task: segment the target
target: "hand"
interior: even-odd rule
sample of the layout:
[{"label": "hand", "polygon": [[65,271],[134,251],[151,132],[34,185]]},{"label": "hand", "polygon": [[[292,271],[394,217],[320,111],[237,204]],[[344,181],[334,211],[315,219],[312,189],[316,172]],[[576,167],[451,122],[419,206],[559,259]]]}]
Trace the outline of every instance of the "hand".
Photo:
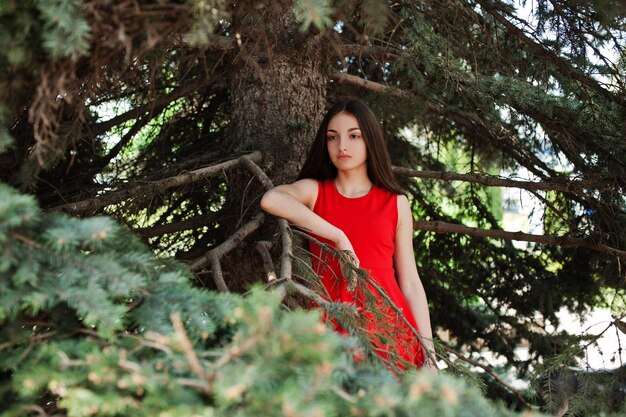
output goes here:
[{"label": "hand", "polygon": [[344,262],[348,262],[358,268],[361,263],[356,255],[352,245],[346,235],[342,232],[340,237],[335,243],[337,249]]},{"label": "hand", "polygon": [[354,268],[359,268],[360,263],[358,258],[355,253],[351,243],[345,234],[342,231],[340,237],[336,243],[336,247],[339,253],[339,259],[341,266],[341,271],[344,278],[348,283],[347,290],[351,292],[355,291],[357,286],[357,275]]},{"label": "hand", "polygon": [[436,374],[438,373],[438,369],[435,363],[429,359],[427,359],[423,362],[422,369],[423,369],[431,373]]},{"label": "hand", "polygon": [[422,369],[423,369],[432,373],[437,374],[438,372],[438,368],[436,362],[436,355],[434,351],[426,351],[425,349],[423,350],[424,356],[424,360],[422,364]]}]

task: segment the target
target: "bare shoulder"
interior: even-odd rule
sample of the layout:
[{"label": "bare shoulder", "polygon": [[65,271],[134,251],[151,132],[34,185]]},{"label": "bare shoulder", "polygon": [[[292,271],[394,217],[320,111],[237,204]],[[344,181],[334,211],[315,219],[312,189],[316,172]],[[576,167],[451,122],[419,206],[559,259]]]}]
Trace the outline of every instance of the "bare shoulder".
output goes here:
[{"label": "bare shoulder", "polygon": [[397,195],[398,219],[398,225],[406,223],[412,224],[412,214],[411,210],[407,196],[403,194]]},{"label": "bare shoulder", "polygon": [[275,187],[275,190],[289,193],[312,210],[318,195],[318,181],[314,179],[306,179],[302,179],[289,184],[285,184]]}]

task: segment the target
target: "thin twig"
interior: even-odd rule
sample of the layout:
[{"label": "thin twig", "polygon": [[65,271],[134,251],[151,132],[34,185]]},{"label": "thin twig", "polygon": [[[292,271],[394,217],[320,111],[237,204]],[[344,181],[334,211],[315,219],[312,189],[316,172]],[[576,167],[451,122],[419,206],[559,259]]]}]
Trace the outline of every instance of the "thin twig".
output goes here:
[{"label": "thin twig", "polygon": [[277,278],[274,268],[271,256],[269,250],[272,244],[268,241],[259,241],[255,243],[255,248],[261,256],[268,283],[274,282]]},{"label": "thin twig", "polygon": [[225,349],[225,353],[215,362],[213,371],[206,378],[211,387],[212,384],[219,375],[219,370],[228,363],[244,354],[249,350],[256,346],[260,342],[262,341],[265,335],[262,331],[245,340],[239,345],[235,345]]},{"label": "thin twig", "polygon": [[523,402],[526,406],[530,406],[526,400],[525,401],[524,395],[521,391],[512,386],[505,381],[490,367],[482,364],[474,360],[463,355],[457,351],[450,347],[444,344],[441,344],[446,351],[452,353],[460,359],[465,362],[478,367],[482,369],[495,379],[497,382],[515,394],[521,402]]},{"label": "thin twig", "polygon": [[[171,312],[170,318],[179,342],[179,346],[181,349],[190,366],[191,371],[203,381],[208,381],[207,375],[198,358],[191,342],[186,332],[179,312]],[[209,392],[209,385],[203,391],[207,393]]]},{"label": "thin twig", "polygon": [[127,353],[125,349],[121,349],[120,352],[119,356],[118,365],[123,369],[129,372],[136,373],[140,373],[142,369],[140,365],[137,363],[128,360],[127,357]]}]

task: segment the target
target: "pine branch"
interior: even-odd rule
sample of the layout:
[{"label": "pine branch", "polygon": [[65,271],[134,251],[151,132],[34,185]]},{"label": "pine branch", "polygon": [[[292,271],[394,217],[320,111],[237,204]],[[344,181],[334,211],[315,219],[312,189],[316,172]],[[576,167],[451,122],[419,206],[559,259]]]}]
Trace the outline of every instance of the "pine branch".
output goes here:
[{"label": "pine branch", "polygon": [[[420,96],[420,100],[426,106],[428,110],[443,117],[448,118],[461,127],[465,128],[468,132],[476,132],[476,136],[485,136],[493,139],[493,143],[499,146],[503,151],[507,153],[519,163],[540,178],[547,178],[546,173],[555,174],[550,168],[533,154],[524,148],[520,149],[519,139],[509,133],[507,128],[502,125],[498,125],[500,133],[494,132],[488,128],[482,120],[469,114],[454,110],[445,108],[432,102],[428,97]],[[352,85],[366,90],[381,94],[389,94],[393,96],[400,97],[410,98],[411,94],[398,88],[384,85],[377,82],[370,81],[354,75],[343,73],[335,70],[330,77],[341,83]]]},{"label": "pine branch", "polygon": [[593,188],[594,189],[609,189],[625,181],[620,177],[609,177],[603,176],[598,178],[582,180],[571,180],[560,182],[544,182],[524,181],[514,180],[491,176],[475,174],[465,174],[441,171],[420,171],[402,167],[393,167],[394,173],[401,176],[443,180],[444,181],[460,181],[480,184],[488,186],[519,188],[533,191],[548,190],[566,192],[570,192]]},{"label": "pine branch", "polygon": [[[333,71],[330,77],[341,83],[357,86],[358,87],[373,92],[382,94],[384,93],[393,95],[399,97],[409,97],[409,94],[405,91],[376,82],[364,79],[360,77],[338,71]],[[439,112],[440,110],[436,105],[428,101],[425,103],[429,110]]]},{"label": "pine branch", "polygon": [[89,133],[94,137],[103,134],[113,127],[130,120],[135,119],[147,113],[155,113],[160,111],[172,102],[186,95],[199,89],[208,83],[207,78],[201,77],[174,89],[171,93],[160,96],[151,102],[137,107],[103,122],[98,123],[94,125],[89,129]]},{"label": "pine branch", "polygon": [[[110,192],[94,198],[77,202],[54,207],[49,210],[62,210],[74,214],[81,214],[87,212],[95,212],[109,205],[119,203],[123,201],[135,198],[146,198],[152,196],[170,188],[179,187],[194,182],[217,176],[223,171],[234,167],[241,163],[243,157],[239,157],[222,163],[190,171],[186,173],[126,189]],[[259,160],[261,156],[260,152],[255,152],[248,155],[250,160]]]},{"label": "pine branch", "polygon": [[392,52],[389,47],[385,47],[369,45],[351,44],[342,44],[337,48],[342,57],[347,56],[358,56],[356,57],[365,56],[380,59],[388,62],[397,60],[401,51]]},{"label": "pine branch", "polygon": [[500,230],[489,230],[470,227],[458,224],[448,223],[437,221],[414,221],[413,230],[431,231],[437,233],[456,233],[478,237],[487,237],[500,239],[532,242],[537,243],[555,245],[563,247],[584,247],[621,258],[626,258],[626,251],[621,250],[599,243],[590,237],[582,238],[563,237],[546,235],[537,235],[520,232],[511,232]]},{"label": "pine branch", "polygon": [[440,345],[447,351],[453,354],[461,360],[465,362],[480,368],[484,370],[488,374],[495,379],[497,383],[498,383],[516,395],[516,396],[525,406],[530,407],[530,404],[526,400],[523,393],[519,390],[509,384],[505,381],[494,371],[492,367],[483,364],[463,355],[454,349],[443,343]]},{"label": "pine branch", "polygon": [[[493,133],[478,119],[472,115],[465,115],[455,111],[446,111],[431,103],[426,103],[428,108],[444,116],[448,117],[456,123],[468,129],[474,130],[478,129],[482,134],[492,137],[495,143],[502,144],[502,139],[506,140],[510,146],[503,147],[504,151],[509,152],[514,159],[541,178],[547,178],[546,174],[535,168],[539,166],[552,175],[558,175],[550,169],[533,154],[525,150],[518,153],[514,151],[519,145],[519,139],[505,135]],[[463,228],[464,226],[452,225],[456,233],[472,234],[477,233],[481,236],[487,236],[513,240],[531,241],[539,243],[554,244],[562,246],[583,246],[620,257],[625,257],[626,252],[618,249],[594,242],[589,239],[582,239],[551,237],[531,235],[499,231],[489,231],[471,228]],[[394,87],[390,87],[337,71],[331,76],[341,82],[347,83],[379,93],[386,93],[402,97],[408,97],[407,93]],[[574,193],[574,198],[580,199],[594,206],[586,195],[580,196]],[[436,231],[433,223],[428,230]],[[506,132],[506,128],[502,127],[502,131]],[[453,231],[445,231],[450,234]]]},{"label": "pine branch", "polygon": [[[202,366],[194,349],[194,345],[190,340],[186,332],[179,312],[172,312],[170,316],[173,327],[178,338],[179,346],[188,362],[192,372],[198,376],[200,380],[208,382],[208,377]],[[208,388],[204,393],[209,393]]]},{"label": "pine branch", "polygon": [[289,288],[296,291],[300,294],[313,301],[318,305],[322,307],[325,307],[329,305],[329,302],[322,297],[316,292],[301,284],[297,282],[292,280],[289,284]]},{"label": "pine branch", "polygon": [[476,0],[477,3],[488,13],[505,27],[512,34],[533,49],[535,52],[544,57],[553,64],[565,75],[569,76],[603,96],[612,101],[618,103],[622,106],[626,106],[626,101],[623,96],[619,96],[604,88],[596,81],[592,78],[587,76],[574,68],[560,57],[553,51],[544,47],[542,44],[529,38],[524,32],[506,19],[505,17],[498,13],[495,6],[485,0]]},{"label": "pine branch", "polygon": [[[346,280],[346,275],[355,274],[364,280],[373,288],[375,292],[381,295],[388,306],[392,308],[396,314],[405,324],[412,333],[420,342],[424,347],[425,345],[424,340],[426,340],[405,317],[402,311],[389,296],[386,291],[370,278],[368,273],[363,269],[356,267],[348,260],[344,257],[334,248],[318,240],[309,234],[297,231],[296,233],[319,246],[322,250],[332,255],[338,259],[342,266],[342,272]],[[437,367],[434,355],[435,354],[427,349],[424,349],[427,357]],[[344,269],[348,270],[348,274],[343,273]],[[433,340],[426,339],[431,342]]]},{"label": "pine branch", "polygon": [[106,156],[104,156],[95,162],[98,171],[110,163],[110,161],[118,155],[121,151],[134,137],[151,119],[148,117],[143,117],[138,119],[123,137],[120,139]]},{"label": "pine branch", "polygon": [[210,213],[202,216],[198,216],[188,219],[182,221],[176,222],[144,228],[133,229],[132,232],[146,238],[193,229],[196,229],[213,224],[218,220],[218,213]]}]

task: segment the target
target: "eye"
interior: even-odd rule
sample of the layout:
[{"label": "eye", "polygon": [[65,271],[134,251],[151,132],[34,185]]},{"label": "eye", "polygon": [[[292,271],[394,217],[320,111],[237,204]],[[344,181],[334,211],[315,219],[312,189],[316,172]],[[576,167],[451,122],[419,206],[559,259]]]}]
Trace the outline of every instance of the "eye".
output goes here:
[{"label": "eye", "polygon": [[357,139],[360,138],[360,135],[356,133],[354,133],[349,136],[353,139]]},{"label": "eye", "polygon": [[328,141],[336,139],[336,135],[327,135],[327,140],[330,140]]}]

